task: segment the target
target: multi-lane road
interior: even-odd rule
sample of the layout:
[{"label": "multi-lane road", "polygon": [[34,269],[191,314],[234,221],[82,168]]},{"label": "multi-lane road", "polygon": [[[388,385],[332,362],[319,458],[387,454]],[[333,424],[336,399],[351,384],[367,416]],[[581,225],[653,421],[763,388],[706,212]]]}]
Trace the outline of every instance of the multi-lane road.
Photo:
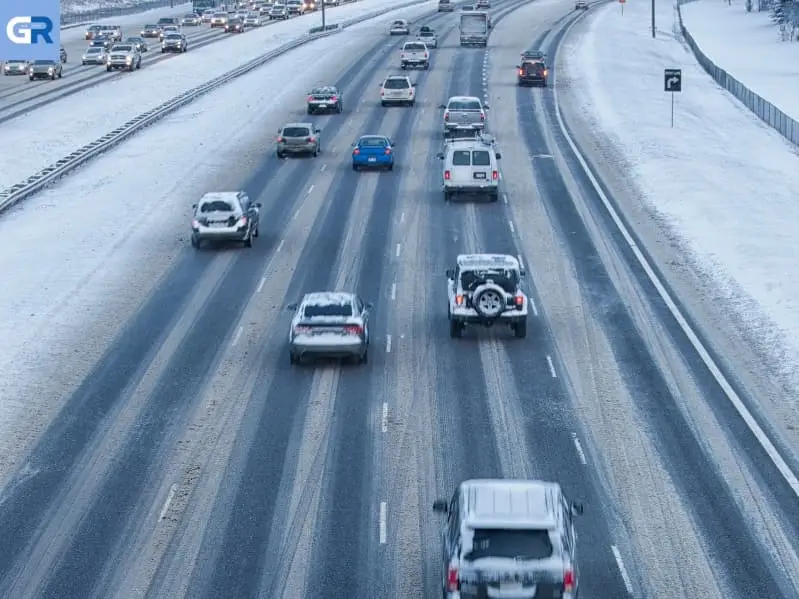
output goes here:
[{"label": "multi-lane road", "polygon": [[[397,68],[399,40],[385,40],[345,65],[336,82],[345,92],[347,108],[344,115],[306,117],[301,102],[285,121],[313,118],[322,125],[326,151],[317,159],[278,160],[266,146],[252,175],[239,185],[264,205],[262,235],[251,250],[185,251],[37,443],[19,475],[4,489],[0,514],[0,597],[396,597],[427,598],[441,595],[439,521],[430,509],[435,498],[450,496],[459,480],[475,477],[534,477],[560,481],[569,496],[587,505],[579,525],[581,598],[668,597],[734,598],[792,596],[798,511],[791,492],[706,372],[606,219],[557,128],[553,91],[516,88],[514,66],[522,49],[544,48],[552,59],[572,6],[569,1],[499,2],[492,7],[495,25],[488,50],[457,47],[457,16],[442,14],[427,20],[442,33],[429,70],[415,73],[419,100],[415,108],[382,108],[376,92],[385,74]],[[459,252],[504,252],[519,256],[530,274],[527,287],[536,305],[527,340],[481,331],[458,340],[448,338],[445,274]],[[352,289],[375,304],[371,363],[362,367],[292,368],[287,357],[287,304],[308,290]],[[450,95],[478,95],[489,102],[489,127],[502,149],[502,201],[496,204],[445,204],[440,188],[441,113],[435,108]],[[396,140],[397,165],[392,173],[355,173],[348,167],[349,145],[359,134],[378,132]]]}]

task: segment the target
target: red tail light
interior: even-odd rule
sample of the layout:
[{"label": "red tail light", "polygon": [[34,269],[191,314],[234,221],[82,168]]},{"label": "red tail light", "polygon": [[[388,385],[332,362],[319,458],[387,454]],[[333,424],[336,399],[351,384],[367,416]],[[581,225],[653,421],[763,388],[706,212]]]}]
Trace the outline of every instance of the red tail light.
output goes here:
[{"label": "red tail light", "polygon": [[350,335],[360,335],[363,333],[363,329],[361,326],[355,325],[345,326],[345,332]]},{"label": "red tail light", "polygon": [[310,94],[307,98],[308,103],[309,102],[313,100],[313,96],[311,95]]},{"label": "red tail light", "polygon": [[496,170],[495,169],[492,173],[492,179],[494,180],[498,180],[498,171]]},{"label": "red tail light", "polygon": [[310,143],[311,143],[315,142],[315,138],[313,137],[309,137],[305,140]]},{"label": "red tail light", "polygon": [[245,216],[241,216],[243,217],[240,217],[236,224],[237,227],[245,227],[247,224],[247,217]]},{"label": "red tail light", "polygon": [[424,57],[427,59],[429,56],[428,52],[425,52]]},{"label": "red tail light", "polygon": [[449,112],[447,111],[445,111],[444,116],[444,121],[448,121],[449,119]]},{"label": "red tail light", "polygon": [[360,153],[360,149],[356,147],[353,151],[353,155],[359,155]]},{"label": "red tail light", "polygon": [[283,143],[285,142],[285,138],[284,138],[281,136],[280,135],[277,139],[278,144],[279,143]]},{"label": "red tail light", "polygon": [[194,219],[192,221],[192,228],[199,228],[200,224],[198,220]]},{"label": "red tail light", "polygon": [[455,300],[456,305],[460,305],[459,306],[464,304],[464,296],[462,295],[457,295],[455,299]]},{"label": "red tail light", "polygon": [[386,148],[385,151],[385,155],[390,155],[392,152],[391,148]]},{"label": "red tail light", "polygon": [[448,570],[447,579],[447,591],[452,592],[459,590],[459,575],[457,567],[450,566]]},{"label": "red tail light", "polygon": [[572,592],[574,589],[574,575],[572,570],[565,570],[563,580],[564,592]]},{"label": "red tail light", "polygon": [[519,295],[515,297],[515,303],[517,307],[522,307],[524,302],[524,300],[523,296]]},{"label": "red tail light", "polygon": [[381,94],[381,97],[384,96],[384,92],[381,88],[380,96]]},{"label": "red tail light", "polygon": [[299,326],[295,327],[294,332],[296,335],[309,334],[312,332],[312,328],[308,326]]},{"label": "red tail light", "polygon": [[444,179],[446,180],[450,180],[451,178],[451,172],[448,170],[447,169],[444,173]]},{"label": "red tail light", "polygon": [[332,96],[330,99],[331,102],[337,102],[338,99],[337,96]]},{"label": "red tail light", "polygon": [[485,113],[483,112],[482,111],[480,115],[481,121],[485,121]]}]

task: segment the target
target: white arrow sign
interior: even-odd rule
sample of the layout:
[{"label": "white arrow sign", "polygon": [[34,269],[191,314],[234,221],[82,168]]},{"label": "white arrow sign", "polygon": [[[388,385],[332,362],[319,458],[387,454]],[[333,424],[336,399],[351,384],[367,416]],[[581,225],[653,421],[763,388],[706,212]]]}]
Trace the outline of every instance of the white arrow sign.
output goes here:
[{"label": "white arrow sign", "polygon": [[667,81],[667,86],[669,89],[673,87],[679,83],[679,78],[675,76],[671,76]]}]

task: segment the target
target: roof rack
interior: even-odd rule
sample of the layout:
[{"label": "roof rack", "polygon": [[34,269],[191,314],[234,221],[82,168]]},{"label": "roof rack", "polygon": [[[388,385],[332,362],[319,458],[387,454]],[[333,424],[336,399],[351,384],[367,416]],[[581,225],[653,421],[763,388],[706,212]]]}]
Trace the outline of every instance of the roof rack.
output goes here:
[{"label": "roof rack", "polygon": [[450,144],[458,142],[475,142],[487,145],[495,145],[495,137],[486,133],[480,131],[476,129],[466,130],[454,130],[456,137],[449,137],[444,139],[445,144]]},{"label": "roof rack", "polygon": [[539,59],[546,58],[546,53],[539,51],[526,50],[521,53],[521,57],[524,59]]}]

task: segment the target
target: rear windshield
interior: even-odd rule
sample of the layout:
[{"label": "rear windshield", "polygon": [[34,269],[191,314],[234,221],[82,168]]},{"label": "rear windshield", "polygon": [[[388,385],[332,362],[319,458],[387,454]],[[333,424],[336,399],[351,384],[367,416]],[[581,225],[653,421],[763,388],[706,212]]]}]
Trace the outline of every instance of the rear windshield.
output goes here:
[{"label": "rear windshield", "polygon": [[471,152],[467,150],[458,150],[453,153],[453,165],[458,166],[469,166],[471,163],[470,159],[471,157]]},{"label": "rear windshield", "polygon": [[472,151],[472,164],[475,166],[490,166],[490,154],[486,151]]},{"label": "rear windshield", "polygon": [[398,20],[391,23],[395,26],[403,26],[405,25],[405,21],[399,20]]},{"label": "rear windshield", "polygon": [[118,52],[128,52],[132,50],[132,46],[115,46],[114,48],[113,46],[113,51]]},{"label": "rear windshield", "polygon": [[234,210],[230,203],[222,200],[215,200],[202,204],[200,209],[201,213],[218,212],[233,212]]},{"label": "rear windshield", "polygon": [[409,87],[409,82],[405,79],[401,79],[387,79],[384,84],[384,89],[405,89]]},{"label": "rear windshield", "polygon": [[387,143],[386,139],[381,137],[365,137],[360,140],[359,144],[363,147],[386,147]]},{"label": "rear windshield", "polygon": [[307,305],[304,309],[304,318],[311,318],[323,316],[332,317],[348,317],[352,316],[352,306],[349,304],[327,304],[323,305]]},{"label": "rear windshield", "polygon": [[310,135],[309,129],[304,127],[286,127],[283,131],[283,136],[288,137],[305,137]]},{"label": "rear windshield", "polygon": [[425,45],[420,43],[407,43],[405,46],[405,50],[418,51],[420,51],[425,49]]},{"label": "rear windshield", "polygon": [[448,110],[481,110],[481,105],[479,101],[475,100],[464,100],[462,101],[459,100],[455,101],[451,101],[448,106]]},{"label": "rear windshield", "polygon": [[468,560],[475,560],[485,558],[502,558],[536,560],[548,558],[553,555],[553,548],[548,530],[517,530],[495,529],[475,529],[472,545],[472,550],[463,557]]},{"label": "rear windshield", "polygon": [[88,49],[87,53],[90,54],[94,53],[98,53],[102,52],[102,48],[98,47],[92,47]]},{"label": "rear windshield", "polygon": [[434,32],[430,31],[421,31],[419,34],[420,37],[430,37],[434,36]]}]

